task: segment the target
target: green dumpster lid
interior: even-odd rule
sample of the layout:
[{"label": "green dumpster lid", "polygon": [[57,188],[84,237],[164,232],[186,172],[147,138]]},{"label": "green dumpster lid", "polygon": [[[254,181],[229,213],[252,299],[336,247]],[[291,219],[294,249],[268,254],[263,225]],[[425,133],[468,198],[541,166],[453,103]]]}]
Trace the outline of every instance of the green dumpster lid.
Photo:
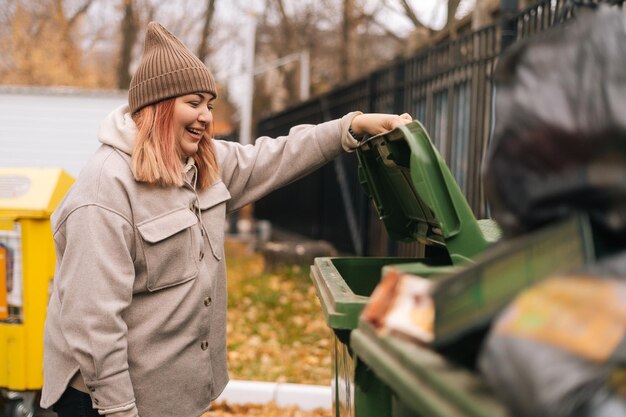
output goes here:
[{"label": "green dumpster lid", "polygon": [[430,245],[446,246],[453,264],[461,263],[484,251],[492,239],[485,230],[494,225],[485,224],[486,228],[481,228],[452,174],[431,141],[423,126],[417,120],[388,132],[372,137],[362,143],[357,150],[359,165],[359,178],[363,187],[374,203],[379,215],[392,239],[402,241],[417,241]]}]

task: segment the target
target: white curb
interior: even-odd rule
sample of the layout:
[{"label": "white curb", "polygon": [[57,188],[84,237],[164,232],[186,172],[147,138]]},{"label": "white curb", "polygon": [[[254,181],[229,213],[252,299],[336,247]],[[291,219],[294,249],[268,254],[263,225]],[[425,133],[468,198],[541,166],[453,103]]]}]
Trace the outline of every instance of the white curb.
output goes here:
[{"label": "white curb", "polygon": [[330,409],[332,405],[331,390],[330,386],[264,382],[250,381],[233,381],[231,380],[216,401],[224,401],[230,404],[265,404],[274,401],[276,405],[281,407],[296,406],[301,409],[306,411],[318,408]]}]

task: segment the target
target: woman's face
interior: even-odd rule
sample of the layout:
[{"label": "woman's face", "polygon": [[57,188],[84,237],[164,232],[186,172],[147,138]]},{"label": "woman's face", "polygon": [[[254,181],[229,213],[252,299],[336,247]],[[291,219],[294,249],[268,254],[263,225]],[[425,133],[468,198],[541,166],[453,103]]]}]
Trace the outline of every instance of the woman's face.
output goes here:
[{"label": "woman's face", "polygon": [[175,99],[173,120],[175,137],[183,154],[187,156],[192,156],[197,152],[199,143],[203,138],[205,133],[212,123],[212,111],[214,98],[211,94],[205,93],[194,93],[189,95],[180,96]]}]

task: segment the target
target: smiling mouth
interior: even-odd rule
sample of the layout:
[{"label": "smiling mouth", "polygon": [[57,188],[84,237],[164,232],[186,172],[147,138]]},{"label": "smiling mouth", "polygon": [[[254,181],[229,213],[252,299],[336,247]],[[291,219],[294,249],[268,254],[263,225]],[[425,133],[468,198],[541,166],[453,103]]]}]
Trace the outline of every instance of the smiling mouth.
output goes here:
[{"label": "smiling mouth", "polygon": [[186,128],[186,129],[191,135],[195,137],[200,138],[202,137],[204,131],[202,130],[190,128]]}]

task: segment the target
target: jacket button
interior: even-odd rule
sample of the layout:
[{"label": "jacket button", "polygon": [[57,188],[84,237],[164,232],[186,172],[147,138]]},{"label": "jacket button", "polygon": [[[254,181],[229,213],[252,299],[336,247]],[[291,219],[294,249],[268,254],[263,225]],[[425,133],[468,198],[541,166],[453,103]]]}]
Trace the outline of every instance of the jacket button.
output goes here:
[{"label": "jacket button", "polygon": [[202,341],[201,344],[201,349],[204,351],[208,349],[208,341]]},{"label": "jacket button", "polygon": [[201,250],[199,258],[201,262],[203,260],[204,256],[204,252],[202,251]]},{"label": "jacket button", "polygon": [[211,303],[212,301],[211,297],[206,297],[204,300],[204,305],[208,307]]},{"label": "jacket button", "polygon": [[93,399],[93,400],[96,405],[98,405],[99,404],[99,400],[96,398]]}]

